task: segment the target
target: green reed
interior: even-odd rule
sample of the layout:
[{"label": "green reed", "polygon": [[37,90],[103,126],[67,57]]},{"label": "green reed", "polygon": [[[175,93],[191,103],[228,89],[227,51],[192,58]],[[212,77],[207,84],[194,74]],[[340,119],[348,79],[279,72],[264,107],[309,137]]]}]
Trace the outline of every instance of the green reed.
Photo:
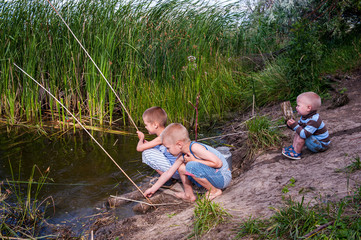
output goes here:
[{"label": "green reed", "polygon": [[[227,33],[233,28],[232,14],[222,11],[217,6],[195,3],[189,0],[177,1],[163,1],[155,5],[150,5],[149,1],[130,1],[124,4],[114,0],[104,1],[87,1],[76,2],[68,1],[55,5],[74,33],[79,39],[107,78],[118,92],[130,113],[139,124],[144,109],[158,104],[166,109],[171,120],[186,123],[193,117],[194,112],[188,101],[193,102],[199,92],[201,96],[200,115],[203,119],[219,118],[237,104],[239,97],[234,98],[234,93],[239,90],[238,81],[233,78],[231,66],[227,61],[229,50]],[[53,92],[58,97],[64,99],[64,104],[75,112],[79,111],[78,100],[82,106],[82,113],[96,119],[99,124],[113,121],[114,114],[123,117],[123,122],[127,125],[127,118],[116,99],[79,45],[46,1],[30,1],[18,0],[9,2],[1,0],[2,19],[0,43],[4,46],[0,51],[6,61],[2,61],[1,84],[1,94],[8,98],[12,98],[13,108],[18,114],[12,118],[30,121],[38,118],[38,114],[45,113],[37,108],[39,90],[23,76],[9,67],[12,62],[18,63],[32,76]],[[45,96],[45,110],[61,113],[49,96]],[[10,92],[4,92],[6,84],[10,83],[9,75],[13,77],[15,89]],[[9,117],[15,114],[8,111],[10,107],[2,105],[1,112]],[[194,56],[196,60],[189,62],[188,56]]]},{"label": "green reed", "polygon": [[[230,111],[249,108],[255,96],[257,106],[286,99],[295,91],[292,83],[299,82],[299,78],[287,79],[287,69],[292,69],[293,65],[283,59],[282,55],[270,57],[260,60],[266,67],[256,71],[242,61],[243,57],[251,59],[254,54],[274,52],[281,49],[286,49],[290,41],[289,31],[284,31],[282,24],[271,23],[266,17],[256,11],[249,15],[240,11],[231,11],[233,5],[229,4],[221,7],[202,1],[182,0],[178,1],[170,0],[157,1],[157,5],[145,0],[118,1],[114,0],[96,1],[86,0],[84,1],[58,1],[55,6],[115,89],[137,123],[141,123],[141,115],[146,108],[156,105],[165,108],[171,121],[191,125],[194,121],[194,109],[188,102],[194,102],[199,92],[200,96],[199,112],[201,121],[216,121]],[[1,97],[0,114],[8,119],[10,124],[21,120],[34,121],[46,112],[59,112],[54,102],[47,95],[42,99],[43,107],[42,111],[38,110],[39,91],[28,79],[11,67],[13,61],[49,89],[74,112],[79,112],[79,101],[83,117],[91,117],[93,124],[112,124],[114,117],[122,119],[123,124],[128,124],[128,117],[80,46],[60,19],[46,1],[32,0],[18,0],[10,1],[0,0],[0,42],[2,47],[0,51],[0,93]],[[352,41],[342,41],[338,44],[322,43],[327,45],[329,50],[322,52],[324,58],[320,60],[320,71],[336,71],[341,64],[343,69],[348,70],[357,65],[361,56],[359,37],[356,33]],[[311,84],[316,89],[322,87],[322,80]]]},{"label": "green reed", "polygon": [[[41,172],[35,164],[33,167],[28,181],[20,181],[20,179],[16,179],[10,162],[10,167],[13,180],[7,180],[0,183],[0,211],[1,215],[0,226],[0,238],[30,238],[32,239],[40,236],[44,226],[45,213],[47,208],[51,203],[51,197],[43,200],[39,199],[39,194],[44,184],[46,184],[47,178],[49,171]],[[24,186],[23,184],[26,184],[26,191],[23,190]],[[41,175],[37,177],[37,173]],[[39,178],[36,181],[35,177]]]}]

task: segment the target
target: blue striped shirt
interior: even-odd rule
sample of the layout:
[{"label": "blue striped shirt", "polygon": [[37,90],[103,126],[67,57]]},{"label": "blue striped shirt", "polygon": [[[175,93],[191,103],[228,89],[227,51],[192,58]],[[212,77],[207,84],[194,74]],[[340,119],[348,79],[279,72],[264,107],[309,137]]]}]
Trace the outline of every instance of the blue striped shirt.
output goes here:
[{"label": "blue striped shirt", "polygon": [[311,136],[312,135],[317,139],[325,146],[329,145],[330,141],[329,133],[324,123],[317,112],[315,111],[305,116],[301,116],[300,121],[299,119],[298,124],[295,124],[291,126],[293,129],[301,138],[305,139]]}]

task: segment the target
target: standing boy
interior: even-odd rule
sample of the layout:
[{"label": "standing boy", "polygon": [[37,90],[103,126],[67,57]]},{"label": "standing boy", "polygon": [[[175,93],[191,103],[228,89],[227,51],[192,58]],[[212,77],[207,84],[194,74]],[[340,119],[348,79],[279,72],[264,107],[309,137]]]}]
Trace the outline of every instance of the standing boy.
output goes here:
[{"label": "standing boy", "polygon": [[317,112],[321,105],[321,100],[320,96],[313,92],[306,92],[301,94],[297,98],[297,103],[296,110],[301,116],[300,120],[297,122],[293,119],[287,120],[287,125],[296,132],[293,140],[293,144],[288,147],[283,148],[282,154],[288,158],[296,160],[301,158],[301,152],[304,145],[313,152],[319,152],[327,150],[330,142],[329,134],[326,127],[324,123]]},{"label": "standing boy", "polygon": [[[150,134],[154,134],[158,136],[151,141],[145,140],[145,136],[141,131],[137,131],[139,141],[137,145],[137,151],[142,152],[142,161],[156,171],[161,175],[166,171],[172,166],[176,159],[173,155],[169,153],[162,143],[160,136],[164,129],[167,121],[167,114],[162,108],[158,107],[151,107],[144,112],[142,117],[146,128]],[[179,179],[179,175],[177,171],[171,176],[175,179]]]},{"label": "standing boy", "polygon": [[170,169],[161,176],[155,184],[144,192],[145,196],[150,197],[168,180],[177,169],[179,173],[184,186],[184,192],[176,194],[177,197],[192,202],[196,200],[189,177],[188,176],[192,177],[195,181],[207,189],[206,197],[211,200],[222,194],[222,189],[228,186],[231,180],[231,172],[227,162],[223,155],[215,149],[207,145],[190,141],[187,129],[182,125],[177,123],[173,123],[166,128],[161,135],[163,145],[166,147],[171,154],[178,157],[176,161]]}]

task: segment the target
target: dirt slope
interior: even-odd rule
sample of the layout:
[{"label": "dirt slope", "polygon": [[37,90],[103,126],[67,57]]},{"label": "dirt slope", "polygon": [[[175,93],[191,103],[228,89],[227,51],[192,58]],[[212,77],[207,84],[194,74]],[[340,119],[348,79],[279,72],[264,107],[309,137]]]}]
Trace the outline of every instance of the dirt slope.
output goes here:
[{"label": "dirt slope", "polygon": [[[361,183],[361,177],[360,170],[348,176],[345,172],[336,171],[342,169],[351,163],[356,156],[361,156],[361,68],[348,76],[342,75],[340,81],[334,84],[335,89],[347,88],[347,93],[350,100],[348,104],[337,108],[327,109],[333,105],[332,100],[324,101],[322,108],[319,112],[322,118],[326,123],[331,134],[332,146],[328,151],[314,154],[304,148],[302,159],[297,161],[291,161],[281,156],[281,149],[270,150],[261,154],[250,164],[238,164],[241,155],[239,149],[234,149],[233,161],[239,165],[247,166],[248,171],[243,172],[236,169],[231,186],[227,188],[222,196],[215,199],[230,213],[234,216],[232,222],[219,226],[201,238],[204,239],[232,239],[236,234],[234,230],[238,222],[251,216],[256,217],[266,217],[272,215],[273,211],[270,207],[280,207],[282,203],[282,188],[289,183],[290,178],[296,179],[295,187],[290,187],[288,194],[295,200],[299,201],[304,197],[306,202],[315,203],[322,201],[333,201],[344,197],[353,190],[354,186]],[[150,213],[119,221],[112,221],[96,228],[94,232],[97,240],[117,237],[128,239],[184,239],[191,233],[194,205],[183,204],[174,208],[157,210]],[[279,107],[273,106],[263,111],[268,111],[276,118],[281,115]],[[284,128],[286,137],[285,144],[291,143],[292,131]],[[239,127],[239,122],[235,122],[233,128]],[[240,117],[239,121],[247,120]]]}]

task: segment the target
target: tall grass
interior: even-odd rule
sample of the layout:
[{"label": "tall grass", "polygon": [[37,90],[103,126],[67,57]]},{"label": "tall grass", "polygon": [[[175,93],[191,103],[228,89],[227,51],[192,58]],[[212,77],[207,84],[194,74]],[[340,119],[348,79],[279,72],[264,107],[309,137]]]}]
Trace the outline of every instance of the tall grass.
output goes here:
[{"label": "tall grass", "polygon": [[[230,111],[248,109],[252,104],[254,94],[258,106],[296,96],[302,90],[321,92],[326,88],[320,76],[327,71],[335,72],[338,67],[348,71],[358,65],[361,59],[359,33],[353,33],[353,41],[346,41],[350,36],[344,36],[338,44],[318,38],[317,32],[303,30],[302,36],[290,26],[278,22],[287,22],[287,15],[269,15],[268,11],[254,12],[249,15],[241,10],[234,11],[231,3],[220,6],[204,1],[180,0],[147,1],[143,0],[118,1],[114,0],[57,1],[55,6],[117,92],[136,123],[140,124],[142,114],[146,108],[156,105],[163,107],[167,111],[170,122],[180,122],[186,125],[193,125],[194,110],[188,102],[193,102],[200,93],[199,116],[201,121],[217,121]],[[55,102],[41,91],[25,76],[16,71],[12,66],[13,61],[49,89],[70,109],[84,118],[90,118],[92,124],[111,124],[115,121],[127,125],[128,118],[115,97],[69,31],[46,1],[30,0],[18,0],[10,1],[0,0],[0,43],[2,47],[0,51],[0,114],[6,117],[11,124],[21,121],[39,121],[42,114],[56,120],[60,113]],[[262,63],[265,67],[257,71],[243,63],[243,59],[248,59],[262,52]],[[314,52],[313,45],[308,44],[311,32],[321,47],[317,49],[317,62],[313,56]],[[300,16],[290,17],[291,23],[295,23]],[[284,49],[283,55],[269,54]]]},{"label": "tall grass", "polygon": [[[226,34],[234,27],[233,13],[227,12],[216,6],[188,0],[178,1],[167,0],[153,4],[149,1],[129,1],[120,3],[114,0],[104,1],[88,1],[58,1],[55,6],[118,93],[132,115],[139,124],[144,109],[157,104],[166,110],[171,120],[188,124],[194,113],[187,101],[194,101],[199,92],[201,96],[200,115],[202,119],[220,118],[235,105],[239,98],[234,96],[239,88],[238,82],[233,77],[232,70],[226,60],[230,50]],[[30,121],[39,119],[39,114],[46,111],[55,112],[59,111],[49,96],[39,93],[39,89],[24,76],[14,70],[11,66],[14,61],[63,101],[65,105],[75,112],[79,111],[78,100],[82,105],[82,114],[90,116],[100,124],[113,121],[114,116],[123,117],[123,123],[128,124],[124,112],[95,67],[89,60],[79,45],[46,1],[26,1],[22,0],[8,1],[1,0],[1,30],[0,42],[3,47],[0,51],[1,57],[1,113],[13,122],[23,120]],[[189,63],[188,56],[195,56],[194,62]],[[10,90],[6,85],[14,86]],[[9,102],[16,105],[10,107]]]}]

